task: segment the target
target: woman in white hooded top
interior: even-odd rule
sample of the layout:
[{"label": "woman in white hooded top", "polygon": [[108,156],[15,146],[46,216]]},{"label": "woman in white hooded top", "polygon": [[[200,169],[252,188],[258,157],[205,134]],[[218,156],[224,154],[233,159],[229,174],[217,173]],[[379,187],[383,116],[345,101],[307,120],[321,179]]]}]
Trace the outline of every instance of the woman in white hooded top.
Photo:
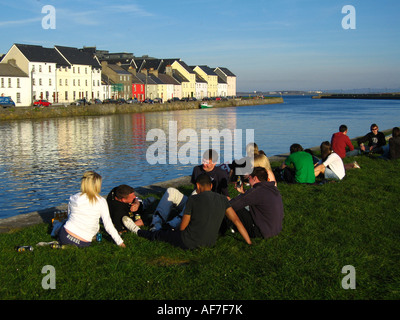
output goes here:
[{"label": "woman in white hooded top", "polygon": [[81,192],[75,194],[71,196],[68,206],[68,218],[65,224],[61,229],[59,233],[59,240],[60,244],[72,244],[81,247],[86,247],[90,245],[93,238],[99,230],[99,220],[101,218],[105,228],[118,246],[125,247],[122,239],[113,224],[110,217],[108,205],[106,199],[100,196],[102,177],[94,171],[86,171],[81,180]]},{"label": "woman in white hooded top", "polygon": [[323,172],[325,179],[342,180],[345,175],[345,168],[342,160],[339,155],[336,154],[332,149],[331,145],[329,141],[325,141],[320,144],[321,156],[322,160],[321,160],[315,165],[314,172],[316,177]]}]

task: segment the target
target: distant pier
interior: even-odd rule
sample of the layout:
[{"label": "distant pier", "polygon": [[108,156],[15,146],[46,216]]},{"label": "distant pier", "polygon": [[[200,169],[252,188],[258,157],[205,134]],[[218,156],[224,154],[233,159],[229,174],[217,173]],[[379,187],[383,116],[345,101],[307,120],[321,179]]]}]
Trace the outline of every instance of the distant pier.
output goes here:
[{"label": "distant pier", "polygon": [[374,94],[373,93],[369,94],[321,94],[317,96],[314,96],[311,98],[316,99],[380,99],[399,100],[400,98],[400,93],[378,93]]}]

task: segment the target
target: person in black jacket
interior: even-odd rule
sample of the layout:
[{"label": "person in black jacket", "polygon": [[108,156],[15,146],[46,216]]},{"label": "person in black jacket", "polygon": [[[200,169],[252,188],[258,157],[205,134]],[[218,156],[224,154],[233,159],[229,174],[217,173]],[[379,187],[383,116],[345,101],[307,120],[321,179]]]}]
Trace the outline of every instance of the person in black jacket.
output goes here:
[{"label": "person in black jacket", "polygon": [[[378,131],[378,127],[375,123],[373,124],[372,124],[370,128],[371,132],[370,132],[363,137],[362,137],[357,140],[359,147],[360,145],[360,150],[366,153],[375,153],[382,154],[384,153],[383,146],[387,145],[386,144],[386,141],[385,136],[382,132]],[[368,142],[368,147],[366,148],[364,144],[366,142]]]},{"label": "person in black jacket", "polygon": [[[265,238],[269,238],[277,235],[281,232],[284,214],[283,204],[281,195],[274,182],[268,182],[268,172],[262,167],[255,167],[253,171],[249,176],[250,189],[244,192],[243,185],[236,189],[242,194],[229,201],[232,207],[239,217],[251,238],[261,237]],[[250,210],[245,209],[248,206]]]},{"label": "person in black jacket", "polygon": [[[123,217],[126,216],[130,218],[137,214],[141,215],[143,211],[143,203],[136,197],[134,188],[130,186],[122,184],[116,187],[111,190],[106,199],[107,201],[112,221],[115,227],[120,234],[127,229],[126,228],[122,220]],[[139,226],[143,226],[142,218],[134,222]]]}]

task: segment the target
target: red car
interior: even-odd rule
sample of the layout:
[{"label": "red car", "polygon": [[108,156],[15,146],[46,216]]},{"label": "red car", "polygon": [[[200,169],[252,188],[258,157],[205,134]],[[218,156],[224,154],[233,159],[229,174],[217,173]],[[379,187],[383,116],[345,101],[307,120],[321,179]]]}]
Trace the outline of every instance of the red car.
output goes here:
[{"label": "red car", "polygon": [[49,101],[45,100],[37,100],[34,102],[34,106],[51,106],[51,103]]}]

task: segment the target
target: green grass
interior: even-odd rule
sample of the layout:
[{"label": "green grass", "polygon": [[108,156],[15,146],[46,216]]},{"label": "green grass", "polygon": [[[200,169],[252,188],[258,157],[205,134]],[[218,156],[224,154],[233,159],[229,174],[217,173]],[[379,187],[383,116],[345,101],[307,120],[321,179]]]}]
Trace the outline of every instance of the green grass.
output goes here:
[{"label": "green grass", "polygon": [[[400,226],[400,216],[398,188],[400,162],[379,160],[363,156],[356,158],[362,169],[349,170],[343,181],[321,185],[290,185],[283,183],[278,184],[284,203],[285,214],[283,230],[278,236],[267,240],[256,239],[249,248],[237,233],[220,237],[214,247],[185,251],[165,243],[148,241],[133,234],[123,234],[127,249],[118,248],[106,234],[103,241],[85,249],[72,248],[60,250],[36,246],[33,252],[15,252],[14,245],[34,245],[40,241],[51,241],[48,225],[43,224],[0,235],[0,299],[87,299],[91,300],[128,299],[208,300],[313,299],[375,300],[400,298],[399,246]],[[344,265],[353,265],[356,271],[356,289],[343,290],[341,283],[344,276],[341,271]],[[45,275],[41,271],[44,265],[53,265],[56,271],[56,289],[43,290],[41,283]],[[185,193],[190,193],[190,188],[184,188]],[[350,157],[346,162],[356,160]]]}]

